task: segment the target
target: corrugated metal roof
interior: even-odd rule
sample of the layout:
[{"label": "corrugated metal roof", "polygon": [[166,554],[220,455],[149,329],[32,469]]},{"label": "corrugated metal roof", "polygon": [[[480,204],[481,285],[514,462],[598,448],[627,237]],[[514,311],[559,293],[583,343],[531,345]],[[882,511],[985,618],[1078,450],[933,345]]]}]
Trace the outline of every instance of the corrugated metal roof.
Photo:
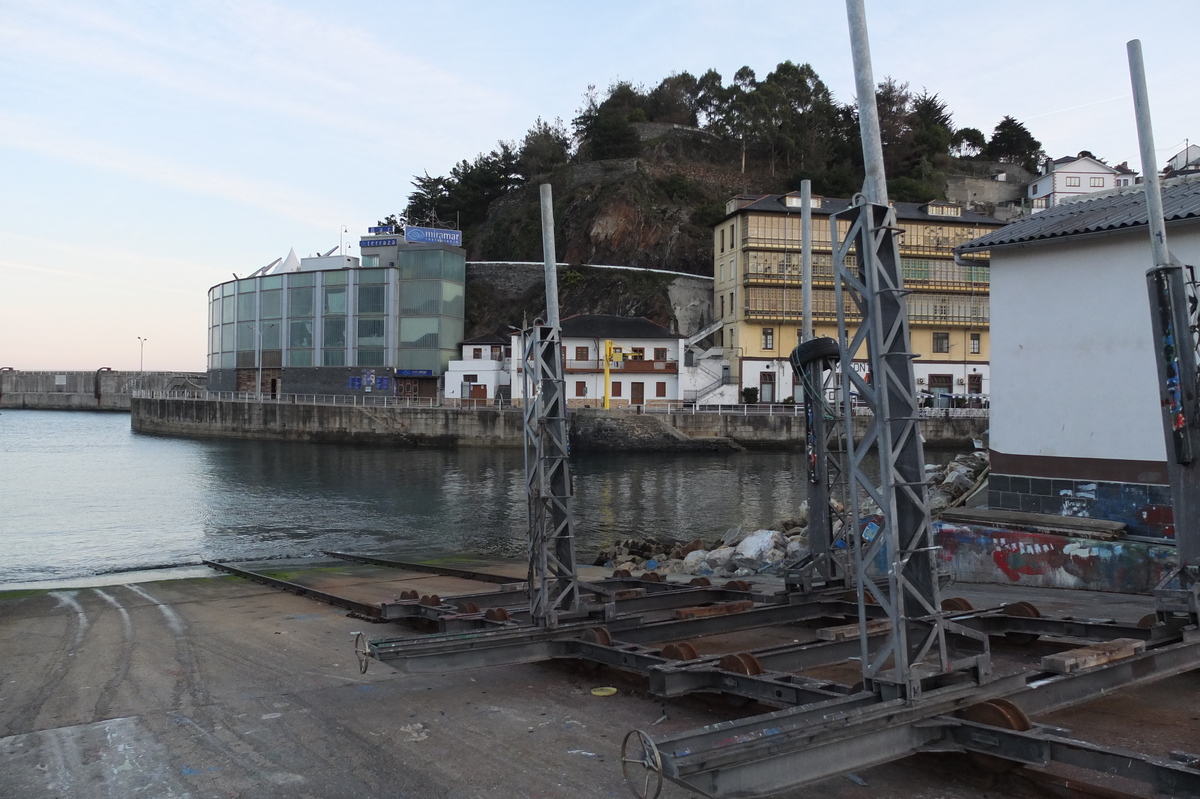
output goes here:
[{"label": "corrugated metal roof", "polygon": [[[957,248],[957,252],[971,252],[1027,242],[1052,239],[1147,225],[1144,186],[1138,185],[1107,192],[1100,192],[1044,210],[1000,228]],[[1200,217],[1200,175],[1163,182],[1162,188],[1164,216],[1167,222]]]}]

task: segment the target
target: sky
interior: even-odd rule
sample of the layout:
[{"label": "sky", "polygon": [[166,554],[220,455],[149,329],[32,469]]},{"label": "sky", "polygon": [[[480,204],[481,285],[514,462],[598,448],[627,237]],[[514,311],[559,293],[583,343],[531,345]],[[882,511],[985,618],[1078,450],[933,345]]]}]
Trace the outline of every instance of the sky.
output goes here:
[{"label": "sky", "polygon": [[[139,369],[203,371],[208,288],[295,251],[302,257],[341,246],[357,256],[357,236],[387,214],[403,210],[414,174],[446,174],[456,162],[523,136],[537,118],[572,120],[589,85],[604,89],[618,79],[652,87],[672,72],[718,70],[727,82],[745,64],[762,78],[783,60],[810,63],[842,103],[855,97],[845,9],[839,0],[797,0],[789,3],[611,0],[601,5],[576,2],[267,2],[263,0],[173,0],[169,3],[0,0],[0,367],[35,370]],[[940,0],[865,0],[875,79],[891,76],[944,98],[958,126],[990,131],[1005,114],[1022,121],[1053,158],[1088,150],[1110,162],[1139,167],[1125,44],[1132,37],[1143,41],[1159,164],[1200,136],[1195,78],[1200,71],[1200,49],[1183,44],[1199,3],[1068,0],[982,4]]]}]

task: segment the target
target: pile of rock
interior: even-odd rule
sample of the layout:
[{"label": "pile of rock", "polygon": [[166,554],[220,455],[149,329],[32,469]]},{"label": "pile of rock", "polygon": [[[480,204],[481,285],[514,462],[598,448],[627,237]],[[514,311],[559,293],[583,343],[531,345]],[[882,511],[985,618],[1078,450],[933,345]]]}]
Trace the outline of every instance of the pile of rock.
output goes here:
[{"label": "pile of rock", "polygon": [[952,462],[944,466],[926,465],[926,482],[929,487],[929,501],[931,516],[937,516],[974,487],[989,466],[988,453],[984,451],[977,451],[955,457]]}]

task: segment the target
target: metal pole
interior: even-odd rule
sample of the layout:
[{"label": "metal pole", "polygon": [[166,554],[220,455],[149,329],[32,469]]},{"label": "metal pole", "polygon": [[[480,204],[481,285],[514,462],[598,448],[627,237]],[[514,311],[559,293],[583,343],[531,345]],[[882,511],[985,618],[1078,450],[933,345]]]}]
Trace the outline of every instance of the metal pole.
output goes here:
[{"label": "metal pole", "polygon": [[812,319],[812,248],[811,181],[806,179],[801,182],[802,240],[802,307],[803,341],[810,340],[814,337]]},{"label": "metal pole", "polygon": [[881,205],[888,204],[886,181],[871,59],[863,0],[846,0],[851,46],[855,72],[855,79],[865,172],[863,192],[869,202]]},{"label": "metal pole", "polygon": [[261,401],[262,371],[262,325],[261,320],[256,324],[257,340],[257,351],[256,355],[257,367],[257,382],[255,395],[257,399]]},{"label": "metal pole", "polygon": [[552,188],[550,184],[540,184],[541,217],[547,302],[547,324],[556,330],[560,328],[560,317],[557,285],[555,240],[553,211]]},{"label": "metal pole", "polygon": [[1147,205],[1149,230],[1155,266],[1170,265],[1171,259],[1167,244],[1158,170],[1156,163],[1153,133],[1140,39],[1127,42],[1127,48],[1142,169],[1144,177],[1143,182]]}]

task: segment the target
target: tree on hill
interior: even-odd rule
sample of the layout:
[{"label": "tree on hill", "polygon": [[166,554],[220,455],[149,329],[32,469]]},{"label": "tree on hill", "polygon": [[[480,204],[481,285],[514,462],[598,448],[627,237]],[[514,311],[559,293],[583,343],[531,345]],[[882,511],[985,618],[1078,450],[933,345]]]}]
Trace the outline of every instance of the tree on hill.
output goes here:
[{"label": "tree on hill", "polygon": [[571,137],[560,118],[549,124],[539,117],[526,134],[517,157],[517,172],[527,183],[536,176],[546,174],[568,163],[571,153]]},{"label": "tree on hill", "polygon": [[960,158],[973,158],[983,153],[987,146],[987,140],[984,134],[977,129],[968,127],[955,130],[951,140],[951,147],[954,153]]},{"label": "tree on hill", "polygon": [[1018,164],[1032,172],[1037,170],[1038,163],[1043,155],[1040,142],[1034,138],[1024,125],[1011,116],[1005,116],[995,128],[984,153],[989,159],[1001,162]]}]

